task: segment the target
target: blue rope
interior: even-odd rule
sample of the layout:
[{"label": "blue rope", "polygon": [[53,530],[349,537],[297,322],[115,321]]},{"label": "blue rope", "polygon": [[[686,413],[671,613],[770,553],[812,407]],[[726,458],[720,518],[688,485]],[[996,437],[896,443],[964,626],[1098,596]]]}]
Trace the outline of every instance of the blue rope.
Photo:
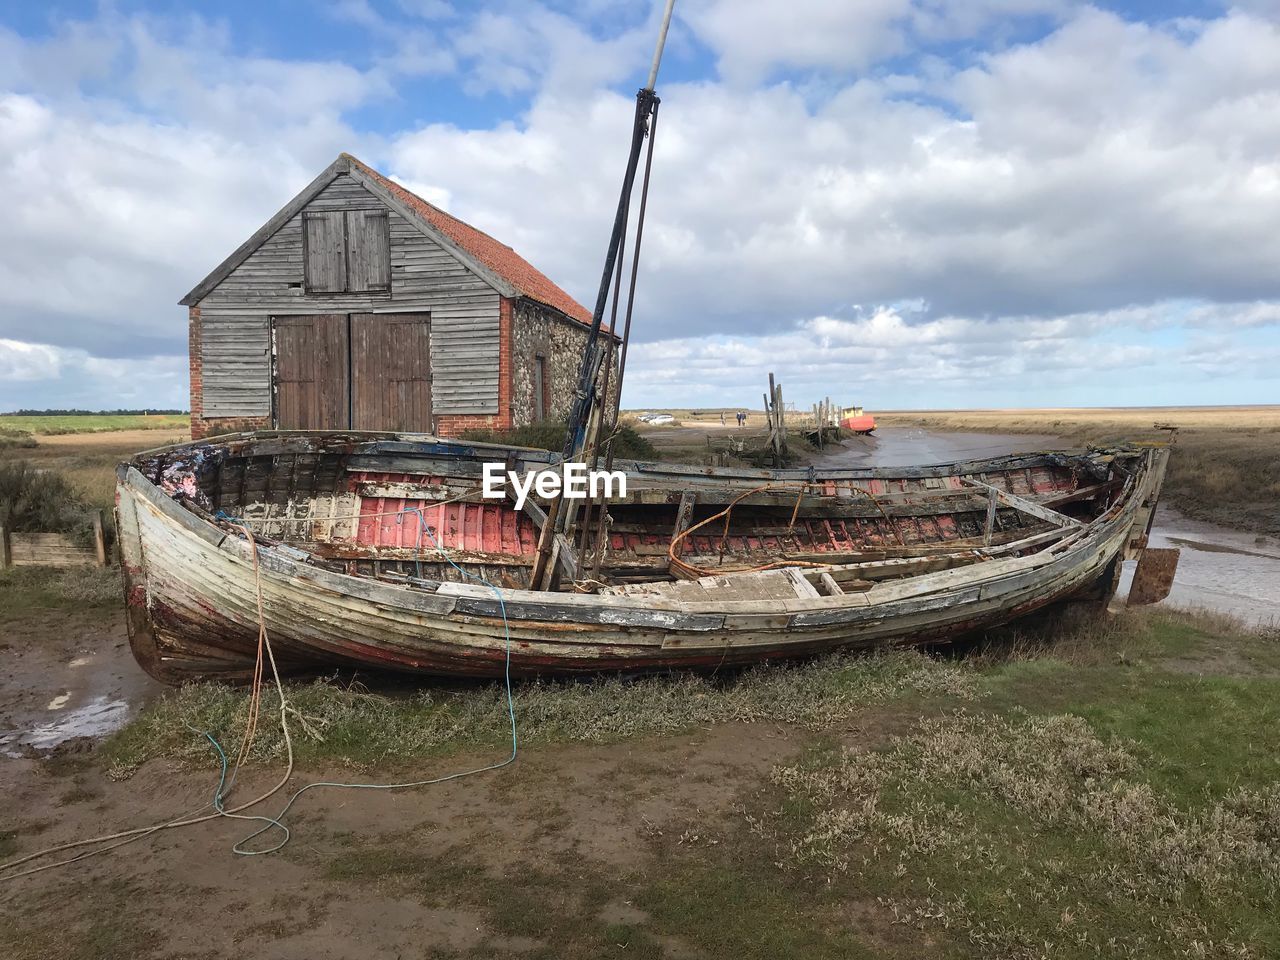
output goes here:
[{"label": "blue rope", "polygon": [[228,768],[228,762],[225,752],[216,739],[207,731],[200,730],[184,721],[184,725],[193,732],[207,738],[217,752],[221,763],[221,771],[219,783],[215,791],[213,806],[220,811],[222,802],[225,795],[226,779]]},{"label": "blue rope", "polygon": [[[263,816],[245,817],[265,822],[264,826],[235,844],[233,852],[244,857],[274,853],[283,848],[290,840],[290,832],[282,820],[301,795],[309,790],[323,787],[347,789],[390,790],[438,784],[502,768],[515,761],[518,753],[518,739],[511,680],[511,636],[504,595],[500,589],[483,577],[466,571],[453,560],[433,536],[421,508],[406,508],[397,515],[397,524],[401,523],[405,514],[417,514],[419,525],[415,545],[416,569],[421,579],[421,544],[423,533],[427,536],[433,548],[464,577],[480,582],[489,588],[497,598],[504,626],[505,644],[505,693],[511,733],[511,754],[500,762],[435,778],[403,783],[381,784],[331,782],[324,781],[307,784],[293,793],[275,817]],[[243,850],[243,846],[274,827],[281,831],[284,837],[274,846],[259,850]],[[225,778],[225,755],[210,735],[211,741],[223,756]],[[235,520],[219,511],[216,516],[220,519]]]}]

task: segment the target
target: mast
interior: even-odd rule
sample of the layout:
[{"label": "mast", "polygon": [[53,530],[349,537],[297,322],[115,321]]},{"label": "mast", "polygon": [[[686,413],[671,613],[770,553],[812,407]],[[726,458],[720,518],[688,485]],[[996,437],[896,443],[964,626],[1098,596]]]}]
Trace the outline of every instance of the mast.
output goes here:
[{"label": "mast", "polygon": [[600,333],[626,228],[635,177],[644,141],[649,132],[650,119],[660,102],[655,92],[656,81],[675,0],[667,0],[646,85],[637,92],[630,147],[613,227],[603,269],[589,334],[571,404],[563,453],[566,460],[578,459],[586,443],[585,431],[591,408],[595,383],[607,351],[601,343]]},{"label": "mast", "polygon": [[[621,253],[624,246],[635,178],[645,139],[650,136],[659,101],[655,91],[657,77],[673,10],[675,0],[666,0],[647,82],[637,93],[629,152],[588,336],[567,418],[563,457],[564,462],[582,460],[594,419],[597,448],[593,463],[598,459],[598,444],[605,424],[616,425],[616,408],[606,417],[607,394],[600,397],[600,407],[596,409],[596,390],[602,367],[611,354],[616,331],[611,329],[608,338],[601,338],[602,323],[611,292],[615,298],[614,313],[616,318],[617,299],[621,294]],[[563,509],[562,493],[549,504],[530,581],[530,589],[546,589],[555,578],[549,567],[557,533],[567,530],[576,511]],[[637,241],[630,286],[626,325],[629,332],[639,246]],[[641,222],[636,229],[641,230],[646,197],[641,197]],[[646,162],[645,193],[648,186],[648,166]],[[620,394],[620,378],[615,390]],[[621,355],[625,356],[625,337]]]}]

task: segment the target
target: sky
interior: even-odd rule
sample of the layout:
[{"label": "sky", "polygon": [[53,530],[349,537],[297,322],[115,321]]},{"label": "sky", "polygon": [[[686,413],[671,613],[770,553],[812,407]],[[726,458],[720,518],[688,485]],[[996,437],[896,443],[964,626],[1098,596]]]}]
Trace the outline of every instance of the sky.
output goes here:
[{"label": "sky", "polygon": [[[1076,3],[1065,0],[679,0],[658,84],[661,103],[625,406],[757,405],[770,370],[802,407],[824,396],[874,409],[1280,402],[1280,1]],[[614,0],[273,0],[0,3],[0,407],[187,407],[186,311],[176,301],[342,151],[346,150],[516,249],[584,303],[593,303],[625,158],[634,94],[647,72],[661,3]]]}]

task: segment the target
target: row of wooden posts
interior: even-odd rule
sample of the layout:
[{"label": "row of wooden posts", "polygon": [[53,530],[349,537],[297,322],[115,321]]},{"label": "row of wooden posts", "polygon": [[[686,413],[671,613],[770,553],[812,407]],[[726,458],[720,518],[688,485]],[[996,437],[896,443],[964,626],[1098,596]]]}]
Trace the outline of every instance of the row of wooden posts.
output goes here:
[{"label": "row of wooden posts", "polygon": [[104,519],[101,511],[96,511],[91,515],[92,527],[92,545],[84,546],[62,533],[15,532],[0,524],[0,568],[23,566],[106,566],[108,562],[104,530]]},{"label": "row of wooden posts", "polygon": [[833,405],[829,396],[813,405],[814,425],[814,443],[820,450],[824,447],[827,440],[828,431],[836,430],[838,436],[839,422],[839,409]]},{"label": "row of wooden posts", "polygon": [[776,383],[774,372],[769,372],[769,391],[764,396],[765,404],[764,406],[768,429],[767,443],[772,448],[775,466],[782,467],[787,459],[786,425],[785,408],[781,385]]},{"label": "row of wooden posts", "polygon": [[[787,422],[781,384],[776,382],[774,373],[769,372],[769,391],[764,394],[764,406],[768,430],[766,444],[772,450],[775,466],[783,466],[787,459]],[[813,405],[813,442],[820,448],[824,447],[830,432],[839,428],[840,407],[828,396]]]}]

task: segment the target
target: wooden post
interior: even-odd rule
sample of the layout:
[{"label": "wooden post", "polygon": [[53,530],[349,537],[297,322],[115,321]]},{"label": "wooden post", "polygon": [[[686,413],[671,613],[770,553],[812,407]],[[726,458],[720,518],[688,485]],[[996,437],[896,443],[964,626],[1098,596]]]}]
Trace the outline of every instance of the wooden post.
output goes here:
[{"label": "wooden post", "polygon": [[993,535],[997,503],[997,490],[993,487],[988,490],[988,503],[984,531],[984,545],[990,546]]},{"label": "wooden post", "polygon": [[[786,455],[787,449],[786,442],[785,409],[781,386],[777,385],[775,389],[775,407],[777,423],[777,466],[782,468]],[[774,379],[770,374],[770,380]]]},{"label": "wooden post", "polygon": [[107,567],[107,558],[104,531],[104,520],[102,510],[97,510],[92,517],[94,544],[98,567]]},{"label": "wooden post", "polygon": [[[687,490],[682,493],[677,512],[677,516],[672,536],[672,542],[675,543],[676,539],[691,525],[693,511],[696,495],[694,491]],[[682,541],[675,544],[672,551],[677,558],[683,554],[685,545]]]},{"label": "wooden post", "polygon": [[9,532],[7,526],[0,525],[0,569],[7,568],[12,565],[11,546]]},{"label": "wooden post", "polygon": [[555,538],[556,526],[560,514],[563,498],[562,494],[556,496],[551,502],[546,512],[547,518],[540,531],[538,547],[533,568],[531,572],[529,590],[546,590],[550,580],[548,574],[552,552],[556,542]]}]

